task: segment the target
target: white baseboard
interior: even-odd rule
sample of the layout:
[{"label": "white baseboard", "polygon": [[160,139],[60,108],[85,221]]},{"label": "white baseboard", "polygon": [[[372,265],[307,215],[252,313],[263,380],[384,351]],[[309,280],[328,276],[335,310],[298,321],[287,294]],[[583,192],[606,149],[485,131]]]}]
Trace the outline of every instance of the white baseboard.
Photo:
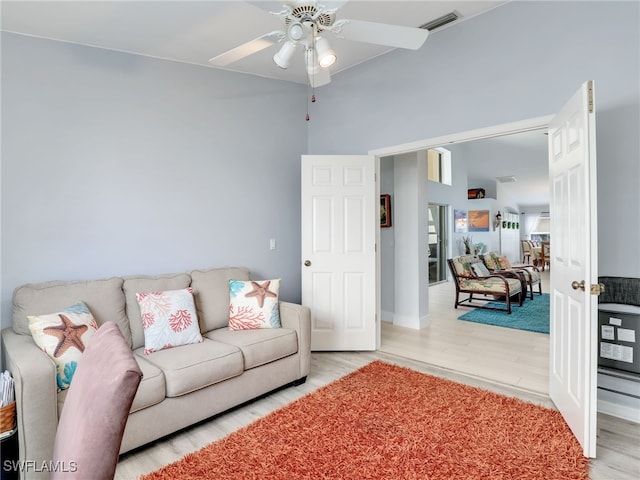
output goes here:
[{"label": "white baseboard", "polygon": [[392,312],[386,311],[382,310],[384,311],[381,311],[381,320],[386,322],[393,323],[394,313]]},{"label": "white baseboard", "polygon": [[418,317],[407,315],[393,314],[393,325],[419,330],[428,327],[430,324],[430,320],[429,315],[426,315],[418,318]]}]

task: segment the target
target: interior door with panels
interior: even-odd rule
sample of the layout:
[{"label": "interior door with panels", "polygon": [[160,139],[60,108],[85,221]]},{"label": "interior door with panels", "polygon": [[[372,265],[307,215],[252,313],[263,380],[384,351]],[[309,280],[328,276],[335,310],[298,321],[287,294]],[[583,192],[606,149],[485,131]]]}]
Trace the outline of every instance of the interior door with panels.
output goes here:
[{"label": "interior door with panels", "polygon": [[376,329],[375,264],[375,239],[379,210],[375,197],[374,159],[368,155],[343,156],[304,155],[302,159],[302,248],[302,304],[310,307],[312,318],[312,350],[375,350]]}]

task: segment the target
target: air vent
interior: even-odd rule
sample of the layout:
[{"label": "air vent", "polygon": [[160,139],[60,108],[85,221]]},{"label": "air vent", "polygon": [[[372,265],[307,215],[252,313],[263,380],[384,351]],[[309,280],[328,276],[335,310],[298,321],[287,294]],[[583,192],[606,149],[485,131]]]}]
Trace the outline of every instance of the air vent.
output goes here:
[{"label": "air vent", "polygon": [[425,23],[418,28],[424,29],[430,31],[443,27],[443,26],[453,22],[459,18],[459,15],[454,12],[451,12],[440,17],[432,21]]},{"label": "air vent", "polygon": [[504,176],[500,177],[496,177],[496,180],[500,183],[510,183],[517,182],[517,178],[514,176]]}]

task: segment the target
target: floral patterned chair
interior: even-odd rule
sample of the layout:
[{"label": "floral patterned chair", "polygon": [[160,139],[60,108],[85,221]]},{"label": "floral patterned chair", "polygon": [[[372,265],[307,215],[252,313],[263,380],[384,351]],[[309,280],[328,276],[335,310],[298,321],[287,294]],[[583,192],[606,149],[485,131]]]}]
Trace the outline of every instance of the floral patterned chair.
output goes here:
[{"label": "floral patterned chair", "polygon": [[487,268],[491,273],[502,274],[506,272],[519,272],[523,276],[525,283],[525,297],[528,290],[532,301],[534,297],[533,289],[536,284],[538,287],[538,293],[542,295],[541,279],[539,269],[535,266],[523,264],[511,265],[506,257],[500,255],[496,252],[490,252],[480,257]]},{"label": "floral patterned chair", "polygon": [[[522,305],[526,291],[523,287],[523,275],[516,272],[490,273],[480,258],[472,255],[464,255],[447,260],[450,269],[454,278],[456,291],[455,308],[460,305],[486,309],[504,311],[510,314],[511,310],[512,298],[517,295],[518,305]],[[481,303],[472,303],[475,295],[481,296],[485,298],[475,298],[475,300],[504,302],[506,308],[498,308]],[[461,300],[460,295],[465,293],[469,296]]]}]

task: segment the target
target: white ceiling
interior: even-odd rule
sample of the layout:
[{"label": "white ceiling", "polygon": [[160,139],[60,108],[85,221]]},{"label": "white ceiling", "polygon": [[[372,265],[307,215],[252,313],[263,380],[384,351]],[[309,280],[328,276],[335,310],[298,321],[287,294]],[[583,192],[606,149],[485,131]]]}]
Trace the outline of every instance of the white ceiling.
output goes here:
[{"label": "white ceiling", "polygon": [[[547,130],[543,129],[472,141],[466,144],[465,155],[468,159],[468,173],[469,188],[475,188],[493,185],[496,181],[496,177],[513,176],[518,180],[512,183],[503,183],[500,187],[506,195],[516,199],[521,207],[534,206],[545,206],[544,210],[548,210],[550,195],[548,171],[548,141]],[[489,150],[500,154],[495,158],[487,158],[485,153]]]},{"label": "white ceiling", "polygon": [[[124,1],[19,1],[1,0],[1,29],[5,31],[210,67],[209,59],[268,32],[282,28],[281,18],[267,13],[283,9],[279,1],[158,1],[146,0]],[[391,1],[373,0],[327,1],[319,2],[329,7],[340,7],[336,17],[416,27],[450,12],[455,12],[460,18],[453,25],[502,5],[508,1],[458,0],[436,1]],[[537,148],[543,157],[543,165],[520,162],[492,165],[490,158],[477,165],[470,165],[470,183],[493,182],[496,176],[515,175],[519,181],[506,187],[516,189],[522,205],[542,205],[549,202],[546,157],[546,138],[538,132],[486,140],[500,142],[521,142],[522,148]],[[276,45],[229,66],[232,70],[265,77],[303,83],[307,82],[302,55],[286,70],[278,68],[271,59],[280,46]],[[333,75],[392,50],[387,47],[360,43],[331,37],[330,41],[339,59],[330,69]],[[422,49],[430,42],[428,37]]]},{"label": "white ceiling", "polygon": [[[124,1],[10,1],[2,0],[2,30],[17,33],[211,67],[209,59],[271,31],[283,29],[283,19],[268,12],[282,10],[282,3],[275,1],[157,1],[146,0]],[[454,10],[460,17],[457,23],[487,11],[507,2],[478,0],[470,1],[367,1],[357,0],[345,1],[319,0],[328,7],[340,7],[336,15],[336,19],[350,19],[417,27]],[[303,83],[307,82],[302,51],[287,70],[277,67],[271,58],[280,49],[278,44],[224,68],[255,75]],[[339,59],[331,68],[332,75],[392,50],[386,47],[345,40],[330,36],[330,42]]]}]

